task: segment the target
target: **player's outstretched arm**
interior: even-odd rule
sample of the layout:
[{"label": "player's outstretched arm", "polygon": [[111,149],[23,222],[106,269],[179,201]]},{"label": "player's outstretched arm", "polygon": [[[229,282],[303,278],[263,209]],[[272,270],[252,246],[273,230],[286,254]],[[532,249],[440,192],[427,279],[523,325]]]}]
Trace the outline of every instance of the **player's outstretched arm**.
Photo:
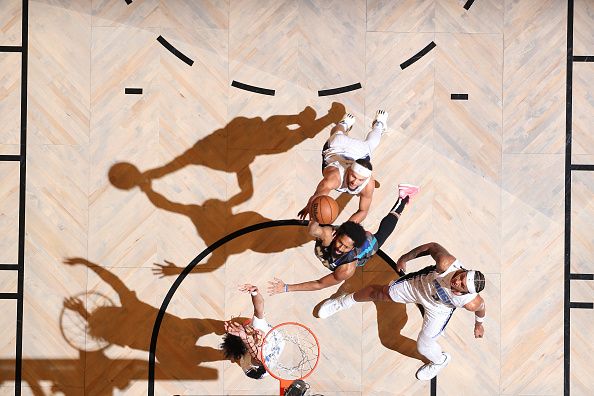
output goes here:
[{"label": "player's outstretched arm", "polygon": [[323,227],[313,219],[310,219],[309,223],[308,224],[308,231],[309,235],[317,239],[321,239],[323,236]]},{"label": "player's outstretched arm", "polygon": [[483,299],[480,295],[475,296],[477,297],[463,307],[471,312],[475,312],[475,316],[474,333],[475,338],[482,338],[484,334],[484,330],[483,323],[485,318],[486,312],[485,307],[485,303]]},{"label": "player's outstretched arm", "polygon": [[268,289],[269,295],[272,295],[281,293],[301,291],[310,291],[319,290],[336,285],[349,278],[354,274],[356,267],[354,262],[342,265],[342,266],[334,272],[319,279],[295,284],[286,284],[280,279],[276,278],[272,281],[270,281]]},{"label": "player's outstretched arm", "polygon": [[304,219],[310,212],[310,207],[313,200],[318,196],[324,195],[328,195],[333,189],[340,187],[341,182],[339,172],[337,168],[333,167],[327,167],[323,172],[324,177],[319,183],[313,195],[309,198],[307,203],[305,207],[297,213],[300,219]]},{"label": "player's outstretched arm", "polygon": [[67,265],[75,265],[79,264],[84,265],[96,273],[99,277],[116,291],[123,305],[129,297],[130,298],[136,299],[135,293],[130,290],[125,284],[124,282],[111,272],[105,268],[99,265],[82,258],[75,258],[66,258],[63,262]]},{"label": "player's outstretched arm", "polygon": [[332,241],[334,231],[331,226],[322,226],[314,220],[310,220],[308,226],[308,231],[309,235],[315,238],[321,240],[324,244],[328,244]]},{"label": "player's outstretched arm", "polygon": [[361,223],[366,217],[368,215],[375,187],[374,186],[375,182],[372,178],[365,187],[359,194],[359,207],[357,211],[349,219],[349,220],[357,223]]},{"label": "player's outstretched arm", "polygon": [[260,319],[264,319],[264,299],[257,286],[250,284],[245,284],[238,287],[239,291],[249,293],[251,294],[252,303],[254,307],[254,316]]},{"label": "player's outstretched arm", "polygon": [[421,257],[429,255],[436,261],[437,271],[439,273],[443,272],[455,261],[455,257],[450,254],[444,247],[435,242],[431,242],[419,246],[413,249],[399,258],[396,265],[398,270],[406,272],[406,263],[411,260]]}]

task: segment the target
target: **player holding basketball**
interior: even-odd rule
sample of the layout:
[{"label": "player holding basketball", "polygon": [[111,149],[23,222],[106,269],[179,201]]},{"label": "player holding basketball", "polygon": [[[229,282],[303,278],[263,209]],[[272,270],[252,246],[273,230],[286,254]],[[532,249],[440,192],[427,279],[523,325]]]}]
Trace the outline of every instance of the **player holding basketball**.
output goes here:
[{"label": "player holding basketball", "polygon": [[397,269],[405,272],[407,261],[430,254],[437,264],[427,267],[419,271],[407,274],[387,285],[370,285],[354,293],[328,300],[321,305],[319,312],[320,318],[326,318],[342,310],[352,307],[356,302],[375,301],[387,301],[422,304],[425,310],[422,329],[417,338],[417,350],[430,361],[418,369],[416,376],[418,380],[431,380],[451,361],[451,356],[443,351],[437,342],[456,308],[463,307],[467,310],[475,313],[474,334],[475,338],[482,338],[484,334],[485,302],[479,294],[485,287],[485,276],[479,271],[467,270],[463,268],[460,262],[438,243],[429,243],[417,247],[404,255],[397,261]]},{"label": "player holding basketball", "polygon": [[373,234],[367,231],[358,223],[351,221],[347,221],[338,227],[326,225],[322,226],[312,219],[309,223],[309,232],[316,240],[314,252],[316,256],[332,273],[319,279],[296,284],[287,284],[277,278],[269,282],[268,291],[270,295],[285,292],[320,290],[337,284],[353,276],[357,267],[363,266],[378,250],[394,230],[399,218],[410,198],[419,191],[418,187],[402,183],[399,187],[399,198],[391,210],[381,221],[377,232]]},{"label": "player holding basketball", "polygon": [[[245,284],[239,287],[239,292],[250,292],[254,311],[253,316],[249,324],[242,324],[232,320],[226,321],[224,325],[226,333],[223,337],[223,341],[221,347],[226,358],[231,359],[232,362],[237,362],[242,368],[248,377],[256,379],[261,379],[267,375],[264,365],[260,359],[262,352],[262,343],[266,333],[273,327],[266,320],[264,316],[264,300],[257,287],[250,284]],[[280,349],[276,348],[264,357],[269,368],[274,367],[276,358],[282,349],[282,341],[278,340],[273,340]],[[274,333],[271,337],[277,337]]]},{"label": "player holding basketball", "polygon": [[343,118],[332,130],[332,134],[323,147],[322,156],[322,172],[323,178],[319,183],[314,193],[309,199],[307,205],[297,214],[302,220],[310,213],[311,202],[318,196],[329,194],[333,190],[359,196],[359,208],[348,220],[358,223],[364,220],[368,213],[375,187],[375,181],[372,175],[371,154],[378,145],[382,134],[386,131],[388,114],[383,110],[378,110],[372,124],[372,128],[364,141],[352,138],[346,135],[351,129],[356,120],[352,114],[347,113]]}]

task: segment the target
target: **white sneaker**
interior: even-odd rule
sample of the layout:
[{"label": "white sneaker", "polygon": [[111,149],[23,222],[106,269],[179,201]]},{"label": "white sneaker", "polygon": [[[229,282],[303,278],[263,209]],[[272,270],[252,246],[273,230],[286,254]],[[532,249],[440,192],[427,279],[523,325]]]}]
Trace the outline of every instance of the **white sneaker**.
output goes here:
[{"label": "white sneaker", "polygon": [[377,110],[374,121],[372,123],[372,127],[375,127],[376,124],[379,123],[381,124],[381,128],[383,129],[382,133],[385,133],[387,129],[387,123],[388,113],[384,110]]},{"label": "white sneaker", "polygon": [[333,315],[338,312],[342,310],[347,309],[353,306],[355,302],[353,298],[351,297],[347,299],[350,295],[345,295],[335,298],[329,299],[323,303],[320,307],[318,314],[319,318],[325,319],[326,318]]},{"label": "white sneaker", "polygon": [[448,365],[451,359],[451,355],[445,352],[441,354],[445,357],[444,362],[440,364],[436,364],[432,362],[424,365],[417,370],[416,375],[417,380],[430,380],[436,376],[440,371]]},{"label": "white sneaker", "polygon": [[338,124],[343,124],[345,127],[345,132],[349,132],[352,128],[355,122],[355,116],[349,113],[346,113]]}]

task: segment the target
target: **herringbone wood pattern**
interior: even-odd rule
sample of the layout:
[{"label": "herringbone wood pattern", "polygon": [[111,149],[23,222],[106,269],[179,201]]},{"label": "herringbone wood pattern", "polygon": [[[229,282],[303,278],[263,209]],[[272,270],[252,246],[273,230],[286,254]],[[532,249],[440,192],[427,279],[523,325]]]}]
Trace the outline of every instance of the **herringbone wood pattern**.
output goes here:
[{"label": "herringbone wood pattern", "polygon": [[574,83],[575,85],[573,93],[573,123],[572,121],[573,137],[572,162],[577,164],[576,157],[584,154],[594,154],[594,137],[592,133],[592,125],[594,125],[594,102],[591,94],[594,90],[594,63],[575,63],[573,67]]},{"label": "herringbone wood pattern", "polygon": [[574,0],[574,22],[573,45],[573,51],[574,55],[582,56],[594,54],[594,32],[591,27],[594,25],[594,3],[590,0]]},{"label": "herringbone wood pattern", "polygon": [[594,273],[594,238],[588,230],[592,220],[594,219],[594,203],[592,200],[592,195],[594,191],[594,174],[583,172],[574,172],[572,180],[572,228],[571,271],[574,273]]},{"label": "herringbone wood pattern", "polygon": [[[458,310],[440,343],[454,357],[450,366],[439,375],[437,394],[562,394],[563,330],[563,230],[566,4],[556,0],[478,0],[466,11],[462,0],[374,1],[271,0],[189,1],[35,1],[29,3],[29,87],[25,305],[23,362],[24,394],[146,395],[148,351],[154,318],[175,278],[196,255],[229,233],[255,223],[295,217],[320,180],[320,151],[332,126],[348,110],[358,118],[350,136],[364,139],[378,107],[389,111],[388,130],[371,158],[380,184],[364,226],[373,232],[395,199],[398,182],[417,183],[422,189],[383,248],[393,259],[420,243],[440,241],[468,267],[485,271],[488,281],[484,295],[487,305],[486,336],[480,341],[472,337],[472,314]],[[156,394],[276,394],[278,383],[271,378],[253,382],[218,352],[224,318],[252,315],[249,299],[235,288],[250,281],[264,289],[273,276],[290,283],[316,279],[328,272],[312,255],[312,243],[302,226],[269,228],[242,236],[213,251],[185,278],[167,308],[157,345]],[[368,284],[386,284],[397,276],[377,256],[343,285],[315,292],[266,297],[266,316],[272,324],[294,319],[311,327],[320,338],[322,353],[316,372],[308,379],[313,391],[329,395],[428,395],[430,386],[413,377],[421,363],[414,344],[422,321],[416,307],[387,303],[361,304],[324,321],[313,316],[316,306],[329,295],[356,290]],[[0,54],[0,154],[18,154],[20,93],[20,53]],[[572,212],[572,272],[592,272],[592,179],[589,173],[574,173]],[[592,163],[591,65],[574,65],[574,163]],[[18,165],[0,165],[0,261],[14,260],[17,227]],[[586,394],[593,385],[588,375],[592,321],[588,310],[572,311],[572,394]],[[13,394],[14,323],[0,322],[0,394]],[[576,0],[575,55],[591,55],[593,38],[589,1]],[[0,3],[0,45],[20,44],[20,4],[8,0]],[[582,280],[572,288],[572,300],[591,302],[592,284]],[[360,83],[364,89],[329,97],[317,97],[318,90]],[[265,96],[231,87],[231,80],[276,90],[275,96]],[[195,63],[187,66],[155,40],[160,34]],[[403,71],[399,66],[433,40],[438,46]],[[344,221],[357,207],[357,198],[341,201],[345,208],[336,222]],[[2,292],[14,292],[15,277],[1,273]],[[2,301],[2,313],[14,319],[14,303]],[[433,263],[425,257],[409,264],[410,271]],[[468,101],[451,101],[451,93],[468,93]],[[143,95],[124,95],[126,87],[143,88]]]},{"label": "herringbone wood pattern", "polygon": [[[567,8],[564,2],[555,0],[540,1],[505,1],[504,26],[504,57],[503,90],[506,94],[503,109],[503,148],[505,153],[563,153],[565,148],[564,130],[565,126],[565,103],[563,99],[566,80],[565,68],[566,62],[566,22]],[[542,50],[540,43],[547,43],[547,50]]]},{"label": "herringbone wood pattern", "polygon": [[[21,71],[21,57],[19,53],[0,53],[0,124],[2,127],[0,130],[0,144],[19,144],[20,140],[20,108],[21,86],[20,69]],[[13,152],[12,154],[16,154],[19,152]]]},{"label": "herringbone wood pattern", "polygon": [[19,165],[15,162],[9,162],[7,163],[0,163],[0,178],[2,181],[0,188],[0,263],[9,264],[16,264],[18,260],[18,233],[13,231],[18,229],[19,185]]},{"label": "herringbone wood pattern", "polygon": [[19,0],[3,0],[0,17],[0,45],[6,46],[11,45],[21,45],[22,9],[22,2]]}]

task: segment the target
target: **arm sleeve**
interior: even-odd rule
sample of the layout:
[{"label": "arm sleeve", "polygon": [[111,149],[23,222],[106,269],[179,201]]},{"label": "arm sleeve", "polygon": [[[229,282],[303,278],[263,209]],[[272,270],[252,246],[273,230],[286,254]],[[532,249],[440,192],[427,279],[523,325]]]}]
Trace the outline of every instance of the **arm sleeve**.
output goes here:
[{"label": "arm sleeve", "polygon": [[263,331],[265,335],[272,327],[267,321],[265,318],[260,319],[255,316],[252,317],[252,321],[251,323],[254,328]]}]

